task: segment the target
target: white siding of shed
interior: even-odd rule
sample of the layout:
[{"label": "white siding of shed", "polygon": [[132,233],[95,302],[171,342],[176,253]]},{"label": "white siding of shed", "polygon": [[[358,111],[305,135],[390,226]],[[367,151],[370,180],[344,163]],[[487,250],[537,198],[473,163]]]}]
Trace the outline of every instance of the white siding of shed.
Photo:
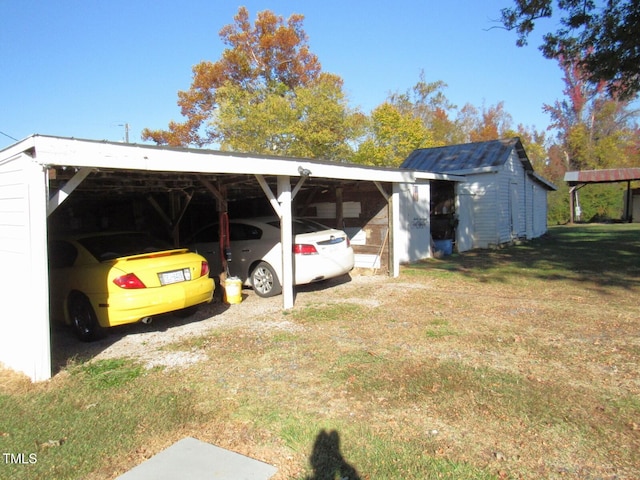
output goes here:
[{"label": "white siding of shed", "polygon": [[525,203],[526,213],[525,217],[526,229],[526,238],[529,239],[534,238],[534,208],[535,188],[535,184],[531,181],[530,177],[526,176],[525,179]]},{"label": "white siding of shed", "polygon": [[398,188],[400,204],[399,212],[400,216],[400,227],[398,236],[394,239],[400,256],[398,262],[415,262],[431,256],[430,241],[430,184],[399,184]]},{"label": "white siding of shed", "polygon": [[513,215],[514,215],[512,203],[514,196],[514,188],[511,183],[512,179],[509,171],[505,166],[498,174],[496,193],[497,197],[495,206],[496,210],[497,220],[496,230],[494,231],[495,239],[492,241],[494,246],[511,241],[512,237],[512,233]]},{"label": "white siding of shed", "polygon": [[530,238],[537,238],[543,235],[547,232],[547,224],[548,204],[547,189],[538,183],[536,182],[531,182],[532,186],[532,234]]},{"label": "white siding of shed", "polygon": [[0,162],[0,262],[3,272],[0,276],[0,291],[2,295],[2,314],[0,318],[0,362],[6,366],[26,374],[34,381],[48,379],[51,375],[50,332],[48,312],[47,244],[46,237],[46,175],[42,167],[26,154],[20,154]]},{"label": "white siding of shed", "polygon": [[498,192],[497,183],[500,177],[495,173],[482,173],[484,174],[468,175],[469,180],[458,186],[458,207],[459,223],[457,231],[457,247],[460,252],[475,248],[486,248],[497,242],[497,214],[496,216]]},{"label": "white siding of shed", "polygon": [[516,238],[524,238],[527,232],[526,219],[527,215],[526,204],[526,172],[520,160],[514,151],[510,156],[499,175],[498,202],[498,244],[507,243]]}]

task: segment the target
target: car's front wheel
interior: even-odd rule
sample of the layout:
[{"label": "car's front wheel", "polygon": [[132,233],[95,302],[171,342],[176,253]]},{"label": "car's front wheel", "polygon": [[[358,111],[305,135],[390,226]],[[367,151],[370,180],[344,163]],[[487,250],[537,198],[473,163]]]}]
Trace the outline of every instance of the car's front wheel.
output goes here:
[{"label": "car's front wheel", "polygon": [[93,308],[88,298],[83,294],[76,292],[69,297],[68,305],[69,315],[72,327],[75,333],[80,340],[87,342],[93,341],[103,337],[106,334],[104,328],[100,326]]},{"label": "car's front wheel", "polygon": [[265,262],[261,262],[256,265],[251,274],[251,283],[254,290],[259,297],[271,297],[281,293],[281,287],[276,274],[272,266]]}]

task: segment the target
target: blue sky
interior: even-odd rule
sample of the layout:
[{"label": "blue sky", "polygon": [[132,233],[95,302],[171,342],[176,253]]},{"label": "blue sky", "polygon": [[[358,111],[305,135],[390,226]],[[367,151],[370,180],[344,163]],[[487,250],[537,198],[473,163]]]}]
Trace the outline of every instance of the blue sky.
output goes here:
[{"label": "blue sky", "polygon": [[257,12],[268,9],[286,18],[293,13],[304,13],[310,48],[319,57],[324,70],[341,76],[351,104],[367,112],[384,101],[390,92],[405,91],[417,82],[422,69],[428,82],[441,80],[448,85],[444,92],[455,105],[493,106],[502,100],[514,123],[545,130],[549,120],[541,107],[563,97],[562,73],[555,62],[542,58],[535,38],[527,48],[515,47],[515,34],[495,27],[500,9],[511,5],[513,0],[412,0],[378,1],[342,0],[302,1],[286,0],[234,2],[227,0],[0,0],[0,149],[7,146],[30,135],[37,134],[116,141],[124,141],[124,123],[130,126],[130,141],[139,143],[142,128],[166,128],[170,120],[183,120],[176,104],[178,90],[189,89],[193,66],[203,60],[218,60],[224,47],[217,32],[231,22],[239,6],[245,5],[254,19]]}]

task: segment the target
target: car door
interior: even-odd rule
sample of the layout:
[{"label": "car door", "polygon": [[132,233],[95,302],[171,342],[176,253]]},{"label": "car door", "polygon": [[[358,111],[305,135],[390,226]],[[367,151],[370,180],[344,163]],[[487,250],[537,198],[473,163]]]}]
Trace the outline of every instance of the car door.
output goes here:
[{"label": "car door", "polygon": [[188,242],[187,247],[191,250],[203,256],[209,264],[211,275],[216,276],[222,272],[219,241],[219,224],[210,224],[198,231]]},{"label": "car door", "polygon": [[232,276],[240,277],[243,281],[247,279],[250,273],[250,267],[257,261],[261,260],[269,249],[268,245],[263,240],[263,229],[255,225],[247,223],[231,221],[230,224],[231,261],[229,263],[229,270]]}]

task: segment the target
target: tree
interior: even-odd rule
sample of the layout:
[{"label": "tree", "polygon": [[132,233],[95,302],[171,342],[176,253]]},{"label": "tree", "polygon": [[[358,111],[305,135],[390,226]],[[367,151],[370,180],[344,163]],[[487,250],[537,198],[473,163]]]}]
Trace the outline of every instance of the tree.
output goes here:
[{"label": "tree", "polygon": [[512,116],[504,110],[504,102],[500,102],[496,105],[483,109],[481,114],[478,118],[474,127],[469,132],[469,139],[474,142],[494,140],[515,135],[511,128]]},{"label": "tree", "polygon": [[353,155],[351,140],[360,136],[364,128],[364,115],[350,109],[342,89],[342,80],[334,75],[323,73],[316,80],[290,90],[285,85],[265,90],[251,90],[230,82],[217,89],[217,110],[209,124],[223,150],[305,157],[312,157],[338,161],[349,160]]},{"label": "tree", "polygon": [[566,59],[562,56],[558,60],[564,73],[565,93],[566,98],[551,105],[544,105],[544,109],[551,117],[551,128],[557,129],[560,142],[565,152],[567,168],[576,169],[592,169],[634,166],[640,163],[638,156],[633,154],[638,141],[638,130],[635,121],[639,113],[630,108],[630,101],[617,98],[606,89],[603,81],[598,84],[589,83],[587,74],[582,68],[584,64],[578,59]]},{"label": "tree", "polygon": [[520,139],[524,147],[528,157],[535,171],[542,172],[545,168],[548,162],[548,158],[546,140],[546,135],[544,131],[539,132],[532,127],[528,128],[522,125],[518,125],[518,130],[516,134]]},{"label": "tree", "polygon": [[[569,189],[563,179],[565,172],[569,170],[600,169],[640,165],[637,147],[640,138],[636,121],[638,112],[630,108],[630,102],[619,98],[606,89],[605,81],[595,84],[589,82],[580,59],[559,57],[559,62],[563,72],[565,98],[543,108],[551,117],[551,128],[556,129],[558,143],[549,149],[547,159],[541,173],[555,183],[560,188],[549,195],[549,221],[563,223],[569,219]],[[620,218],[622,193],[619,184],[605,185],[592,185],[580,191],[580,203],[583,219]]]},{"label": "tree", "polygon": [[497,105],[479,110],[470,104],[465,104],[460,110],[449,101],[442,90],[448,86],[442,81],[430,82],[426,81],[422,71],[419,81],[410,89],[403,93],[395,93],[389,96],[388,102],[399,110],[402,115],[408,115],[420,120],[429,133],[432,146],[442,146],[475,141],[493,140],[516,134],[511,130],[511,117],[504,109],[504,103],[500,101]]},{"label": "tree", "polygon": [[447,84],[442,81],[426,82],[424,70],[420,72],[419,81],[404,93],[394,93],[389,96],[388,102],[395,106],[402,114],[409,115],[419,118],[430,133],[434,146],[442,146],[462,142],[462,130],[455,120],[449,118],[458,108],[448,100],[444,93]]},{"label": "tree", "polygon": [[367,138],[361,143],[354,158],[355,162],[368,165],[387,166],[399,166],[413,150],[434,146],[429,130],[424,125],[421,119],[417,118],[410,113],[404,113],[397,107],[389,102],[385,102],[373,110],[369,121]]},{"label": "tree", "polygon": [[[636,96],[640,90],[640,17],[640,0],[609,0],[605,2],[597,2],[593,0],[558,0],[557,7],[562,13],[559,30],[544,35],[541,50],[546,58],[578,57],[584,52],[588,52],[581,60],[581,66],[586,73],[588,81],[593,84],[606,83],[609,91],[614,92],[621,98],[631,98]],[[509,30],[514,30],[518,33],[517,45],[522,46],[527,44],[529,34],[533,31],[538,20],[553,17],[554,0],[514,0],[516,7],[501,9],[501,23]]]},{"label": "tree", "polygon": [[[221,87],[235,86],[241,89],[255,101],[267,98],[275,99],[271,95],[293,91],[300,87],[306,87],[318,80],[321,72],[321,65],[315,54],[311,53],[307,44],[307,37],[302,27],[304,16],[296,14],[291,15],[287,21],[269,11],[259,12],[252,27],[247,9],[240,6],[232,24],[225,26],[220,32],[220,37],[228,47],[223,51],[221,59],[215,62],[204,61],[194,66],[192,83],[188,91],[178,91],[178,104],[186,120],[182,122],[170,122],[168,130],[156,130],[144,129],[142,139],[175,146],[195,145],[200,146],[217,142],[221,139],[220,131],[208,124],[220,104],[218,92]],[[232,95],[227,90],[224,99],[227,104]]]}]

